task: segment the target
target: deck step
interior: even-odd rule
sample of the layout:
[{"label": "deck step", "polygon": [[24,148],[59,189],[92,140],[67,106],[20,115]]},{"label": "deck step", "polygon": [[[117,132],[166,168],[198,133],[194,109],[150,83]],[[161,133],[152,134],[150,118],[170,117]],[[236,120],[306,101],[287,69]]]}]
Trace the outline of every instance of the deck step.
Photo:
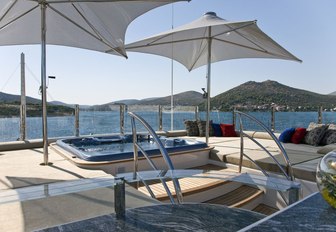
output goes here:
[{"label": "deck step", "polygon": [[[184,197],[195,194],[205,191],[213,189],[223,185],[231,183],[231,181],[223,180],[208,178],[197,178],[193,177],[191,178],[188,177],[179,179],[179,183]],[[153,181],[147,181],[147,185],[148,184],[155,195],[157,200],[164,201],[169,199],[167,194],[162,184],[158,179]],[[192,168],[194,169],[213,170],[220,170],[233,171],[222,167],[210,164]],[[167,181],[166,183],[174,197],[176,196],[175,190],[172,181]],[[149,196],[151,196],[144,185],[140,183],[140,185],[138,188],[139,191]]]},{"label": "deck step", "polygon": [[264,204],[260,204],[251,211],[254,211],[262,214],[269,215],[270,215],[280,210],[277,209]]},{"label": "deck step", "polygon": [[[230,183],[230,181],[220,180],[216,179],[200,178],[183,178],[179,180],[179,182],[183,196],[186,196],[198,193],[204,191],[212,189],[222,185]],[[155,195],[157,200],[163,201],[169,199],[167,194],[162,184],[160,183],[153,183],[155,184],[150,184],[150,187]],[[175,197],[176,195],[172,181],[168,181],[166,182],[173,196]],[[142,186],[138,188],[138,192],[139,191],[149,196],[151,196],[150,195],[145,186]]]},{"label": "deck step", "polygon": [[230,207],[241,207],[249,203],[263,194],[263,191],[256,188],[245,185],[243,185],[238,188],[228,193],[216,198],[210,200],[205,202],[205,203],[216,204],[226,205]]}]

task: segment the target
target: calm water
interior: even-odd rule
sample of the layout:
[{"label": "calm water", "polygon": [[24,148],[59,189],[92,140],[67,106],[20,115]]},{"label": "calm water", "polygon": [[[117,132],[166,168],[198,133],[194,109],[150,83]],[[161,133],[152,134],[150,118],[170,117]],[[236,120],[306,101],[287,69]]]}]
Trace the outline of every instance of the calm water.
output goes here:
[{"label": "calm water", "polygon": [[[120,133],[120,126],[119,111],[97,112],[80,111],[80,135]],[[310,122],[317,122],[318,118],[317,112],[275,112],[275,131],[280,132],[289,127],[307,127]],[[48,137],[54,137],[71,136],[75,134],[74,120],[74,116],[68,116],[66,117],[52,117],[48,118]],[[19,117],[11,118],[0,118],[0,141],[16,141],[19,137]],[[27,119],[27,139],[34,139],[42,137],[42,119],[39,117],[31,117]],[[195,116],[194,112],[174,112],[174,130],[185,129],[184,124],[184,120],[194,120]],[[211,120],[216,123],[232,123],[232,112],[211,112]],[[155,130],[159,129],[159,118],[157,112],[136,112],[146,120]],[[271,128],[271,112],[249,112],[249,114],[260,120],[269,128]],[[323,123],[336,123],[336,112],[323,112],[322,119]],[[163,113],[163,130],[171,130],[171,113]],[[248,120],[244,120],[244,129],[262,131],[262,129]],[[126,115],[125,124],[125,132],[131,132],[131,127],[130,119]],[[205,118],[205,113],[200,111],[199,116],[203,121]],[[140,127],[138,130],[141,131]]]}]

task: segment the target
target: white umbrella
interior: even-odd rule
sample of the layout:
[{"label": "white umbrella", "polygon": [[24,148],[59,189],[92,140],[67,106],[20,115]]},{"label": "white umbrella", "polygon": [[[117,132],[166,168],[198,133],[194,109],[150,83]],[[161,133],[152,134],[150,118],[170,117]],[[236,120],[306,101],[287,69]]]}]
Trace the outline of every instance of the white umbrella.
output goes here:
[{"label": "white umbrella", "polygon": [[44,164],[48,164],[47,118],[46,103],[46,44],[69,46],[116,54],[126,57],[126,53],[124,48],[125,34],[127,27],[135,18],[152,9],[166,4],[183,0],[1,0],[0,5],[0,45],[41,44],[42,53],[41,58],[42,109],[42,115],[44,154]]},{"label": "white umbrella", "polygon": [[7,45],[34,44],[41,44],[41,25],[45,23],[45,29],[47,32],[46,44],[70,46],[104,52],[116,51],[114,52],[126,57],[124,46],[126,28],[135,18],[156,7],[178,1],[176,0],[74,0],[1,0],[0,5],[0,45]]},{"label": "white umbrella", "polygon": [[203,65],[207,65],[207,91],[206,142],[208,143],[209,132],[210,92],[211,63],[224,60],[243,58],[271,58],[301,61],[283,48],[258,28],[255,21],[230,22],[218,17],[214,12],[208,12],[198,19],[190,23],[145,39],[126,45],[126,51],[140,52],[154,54],[167,57],[175,60],[182,64],[190,71]]}]

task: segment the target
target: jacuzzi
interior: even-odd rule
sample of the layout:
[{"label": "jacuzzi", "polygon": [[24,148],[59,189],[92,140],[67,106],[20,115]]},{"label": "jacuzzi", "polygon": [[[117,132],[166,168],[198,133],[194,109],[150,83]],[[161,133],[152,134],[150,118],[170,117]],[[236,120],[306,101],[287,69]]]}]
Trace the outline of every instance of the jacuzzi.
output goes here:
[{"label": "jacuzzi", "polygon": [[[132,135],[115,135],[111,136],[84,137],[56,140],[56,145],[52,146],[57,152],[81,168],[92,169],[99,169],[114,175],[120,173],[133,171],[134,159]],[[210,148],[206,143],[190,139],[172,138],[160,136],[160,139],[167,150],[176,169],[185,168],[190,168],[204,165],[208,163]],[[159,169],[167,169],[156,143],[154,143],[152,138],[147,135],[138,135],[138,141]],[[150,170],[151,168],[141,152],[138,152],[139,156],[138,166],[140,170]]]}]

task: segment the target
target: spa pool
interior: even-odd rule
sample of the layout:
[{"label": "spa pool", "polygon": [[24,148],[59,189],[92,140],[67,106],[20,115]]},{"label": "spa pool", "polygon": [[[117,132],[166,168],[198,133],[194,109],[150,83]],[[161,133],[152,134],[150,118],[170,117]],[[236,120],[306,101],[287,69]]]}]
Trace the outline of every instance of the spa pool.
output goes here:
[{"label": "spa pool", "polygon": [[[53,148],[66,158],[82,168],[97,169],[101,169],[111,174],[133,171],[133,148],[132,135],[125,135],[123,136],[116,135],[112,136],[84,137],[58,140]],[[206,143],[190,139],[170,138],[161,136],[160,139],[167,150],[174,164],[175,168],[189,168],[206,164],[208,159],[210,149]],[[138,135],[138,141],[147,153],[160,168],[164,169],[166,168],[159,150],[157,144],[153,142],[152,138],[147,135]],[[141,152],[139,152],[139,170],[148,170],[149,168],[148,162],[146,161]]]}]

